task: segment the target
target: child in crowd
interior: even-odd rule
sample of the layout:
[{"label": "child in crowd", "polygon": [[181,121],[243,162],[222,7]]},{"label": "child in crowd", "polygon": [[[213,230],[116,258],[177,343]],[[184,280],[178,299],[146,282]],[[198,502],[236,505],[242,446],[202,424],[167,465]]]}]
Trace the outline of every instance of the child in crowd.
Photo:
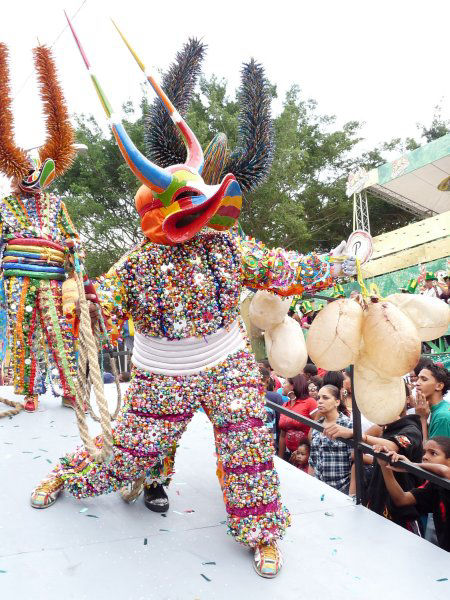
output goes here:
[{"label": "child in crowd", "polygon": [[310,442],[306,437],[300,444],[297,450],[293,452],[290,458],[289,462],[299,469],[307,473],[308,473],[308,468],[310,452]]},{"label": "child in crowd", "polygon": [[[385,484],[393,503],[398,507],[415,507],[421,515],[432,512],[439,546],[446,551],[450,551],[450,492],[444,488],[428,481],[418,487],[404,491],[395,478],[393,471],[398,471],[402,472],[401,461],[409,462],[406,457],[391,451],[386,446],[377,446],[373,449],[379,452],[387,452],[395,466],[389,465],[381,458],[377,459],[381,469]],[[444,436],[437,436],[426,441],[422,462],[416,465],[447,479],[450,479],[450,437]]]},{"label": "child in crowd", "polygon": [[[422,435],[420,419],[417,415],[405,415],[405,409],[398,418],[381,429],[381,434],[373,434],[374,426],[368,429],[362,436],[362,441],[372,446],[383,446],[394,452],[402,454],[412,461],[417,461],[421,459],[423,450],[422,445]],[[375,463],[367,491],[367,499],[365,503],[368,508],[413,532],[420,535],[419,525],[417,521],[418,513],[413,507],[398,507],[392,502],[386,489],[379,465]],[[348,439],[353,437],[353,430],[334,424],[326,424],[324,435],[328,436],[332,439],[339,438]],[[416,480],[408,472],[397,473],[397,481],[404,491],[416,486]]]}]

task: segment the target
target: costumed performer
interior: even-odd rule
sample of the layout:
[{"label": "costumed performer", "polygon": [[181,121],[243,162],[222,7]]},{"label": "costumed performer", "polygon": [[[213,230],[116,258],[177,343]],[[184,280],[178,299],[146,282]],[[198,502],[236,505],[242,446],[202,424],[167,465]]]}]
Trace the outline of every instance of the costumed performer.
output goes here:
[{"label": "costumed performer", "polygon": [[32,50],[46,119],[47,139],[37,154],[28,153],[15,145],[8,71],[8,49],[2,42],[0,49],[0,170],[12,180],[12,194],[0,200],[1,236],[0,254],[2,279],[5,289],[13,368],[15,393],[25,397],[25,410],[31,412],[37,410],[39,394],[44,392],[45,369],[40,368],[46,362],[38,359],[44,343],[48,354],[48,367],[51,371],[52,382],[58,381],[62,389],[64,406],[73,406],[75,394],[73,379],[76,373],[75,340],[70,324],[62,313],[62,285],[70,268],[66,241],[78,239],[78,235],[61,198],[44,190],[56,177],[62,174],[70,167],[76,152],[73,131],[50,49],[42,45]]},{"label": "costumed performer", "polygon": [[241,189],[234,175],[228,173],[219,185],[210,186],[202,180],[203,153],[196,137],[151,76],[149,81],[172,117],[187,146],[187,157],[184,164],[161,169],[137,150],[110,106],[95,76],[91,73],[119,147],[131,169],[143,184],[136,195],[136,205],[146,240],[103,280],[97,291],[104,310],[120,321],[132,316],[135,326],[132,379],[114,430],[114,451],[110,462],[96,463],[82,447],[63,458],[47,479],[32,492],[31,503],[36,509],[53,505],[63,488],[79,499],[118,490],[141,477],[168,453],[181,436],[196,410],[203,406],[214,426],[218,456],[224,468],[224,494],[228,516],[228,531],[236,540],[254,549],[254,567],[260,576],[274,577],[283,565],[278,543],[289,523],[289,513],[281,502],[278,476],[274,468],[272,435],[265,425],[264,391],[258,367],[246,343],[245,335],[238,323],[240,294],[243,284],[285,295],[323,288],[331,284],[333,267],[328,260],[329,256],[272,250],[252,240],[234,238],[227,232],[235,223],[241,209]]}]

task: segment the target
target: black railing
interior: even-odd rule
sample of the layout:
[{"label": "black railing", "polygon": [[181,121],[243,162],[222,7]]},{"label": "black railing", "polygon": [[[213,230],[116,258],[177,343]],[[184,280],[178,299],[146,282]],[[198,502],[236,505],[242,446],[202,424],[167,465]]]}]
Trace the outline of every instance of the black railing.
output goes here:
[{"label": "black railing", "polygon": [[[364,482],[362,454],[370,454],[377,458],[385,458],[387,463],[392,464],[389,456],[384,453],[376,453],[371,446],[361,441],[361,417],[360,412],[353,399],[352,415],[353,419],[353,439],[336,438],[354,449],[355,476],[356,482],[356,500],[357,504],[361,503],[363,498]],[[420,478],[425,479],[442,487],[450,491],[450,481],[424,469],[406,461],[402,461],[400,467],[404,470]],[[274,410],[308,426],[320,432],[324,432],[324,426],[320,423],[309,418],[298,414],[269,400],[266,400],[266,406]]]}]

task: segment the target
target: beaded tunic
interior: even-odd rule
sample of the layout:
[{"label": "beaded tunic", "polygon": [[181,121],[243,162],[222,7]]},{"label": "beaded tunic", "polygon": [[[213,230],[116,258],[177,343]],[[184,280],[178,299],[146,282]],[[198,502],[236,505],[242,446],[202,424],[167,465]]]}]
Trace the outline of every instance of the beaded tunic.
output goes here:
[{"label": "beaded tunic", "polygon": [[145,335],[173,339],[207,336],[229,326],[238,318],[240,294],[243,284],[284,294],[295,285],[297,289],[313,289],[325,287],[329,284],[329,270],[326,258],[313,254],[304,256],[294,252],[267,249],[262,244],[240,238],[233,238],[230,234],[205,232],[199,234],[186,243],[173,246],[161,245],[146,241],[118,262],[101,280],[97,291],[103,308],[119,322],[132,316],[137,331]]},{"label": "beaded tunic", "polygon": [[0,213],[2,229],[2,241],[4,242],[14,237],[42,238],[61,243],[69,237],[79,238],[61,198],[52,194],[44,192],[36,195],[13,195],[3,198],[0,204]]}]

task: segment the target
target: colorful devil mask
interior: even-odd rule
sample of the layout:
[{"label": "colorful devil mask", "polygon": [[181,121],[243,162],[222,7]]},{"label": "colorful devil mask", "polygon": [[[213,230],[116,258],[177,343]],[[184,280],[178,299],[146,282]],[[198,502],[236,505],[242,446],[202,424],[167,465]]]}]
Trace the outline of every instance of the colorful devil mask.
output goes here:
[{"label": "colorful devil mask", "polygon": [[13,178],[18,187],[26,193],[37,194],[48,185],[57,176],[63,173],[71,164],[75,154],[73,130],[70,123],[68,112],[57,78],[56,69],[50,49],[44,46],[37,47],[33,50],[35,66],[40,86],[40,92],[43,102],[48,135],[44,145],[40,147],[37,154],[29,156],[26,151],[16,146],[13,137],[13,121],[10,92],[8,68],[8,51],[5,44],[0,44],[0,170],[9,177]]},{"label": "colorful devil mask", "polygon": [[[156,243],[169,244],[176,244],[185,242],[194,236],[206,225],[221,230],[232,227],[240,213],[242,198],[239,185],[232,174],[226,174],[219,185],[207,185],[201,177],[204,160],[203,151],[196,137],[163,91],[150,74],[146,78],[162,102],[185,143],[187,154],[184,164],[173,165],[166,168],[160,167],[145,157],[134,145],[125,130],[120,120],[114,115],[110,105],[96,77],[92,72],[89,63],[71,23],[68,19],[73,34],[103,107],[110,121],[111,128],[123,157],[132,171],[143,185],[136,196],[136,206],[140,216],[142,229],[146,236]],[[123,39],[145,73],[145,68],[125,39]]]}]

